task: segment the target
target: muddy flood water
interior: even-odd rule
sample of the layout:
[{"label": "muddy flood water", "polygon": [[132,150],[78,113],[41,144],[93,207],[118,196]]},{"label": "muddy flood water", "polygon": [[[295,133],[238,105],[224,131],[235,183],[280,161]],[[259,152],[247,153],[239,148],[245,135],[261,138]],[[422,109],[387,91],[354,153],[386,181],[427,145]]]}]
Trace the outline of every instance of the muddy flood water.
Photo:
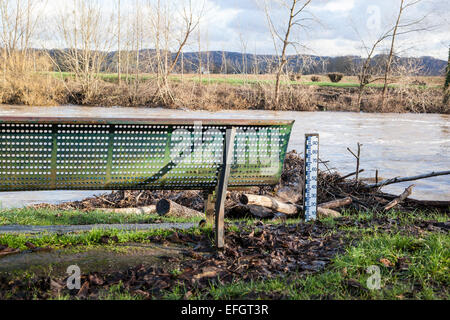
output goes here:
[{"label": "muddy flood water", "polygon": [[[292,119],[296,121],[290,141],[289,150],[295,149],[300,153],[304,152],[304,133],[320,133],[320,158],[324,161],[328,160],[330,168],[344,174],[355,172],[355,159],[347,150],[347,146],[355,151],[357,142],[363,143],[361,155],[361,168],[365,169],[362,178],[373,178],[378,168],[380,178],[391,178],[399,176],[409,176],[436,171],[450,170],[450,116],[433,114],[374,114],[335,112],[302,112],[236,111],[204,112],[158,109],[132,108],[106,108],[73,106],[51,107],[29,107],[0,105],[0,116],[57,116],[80,117],[143,117],[166,118],[188,118],[279,119]],[[105,191],[47,191],[43,192],[0,192],[0,204],[3,208],[18,207],[41,202],[56,203],[83,199],[88,196],[105,193]],[[397,184],[385,187],[383,191],[396,194],[401,192],[412,183],[416,184],[412,198],[427,200],[450,200],[450,176],[441,176],[414,182]],[[321,169],[326,170],[322,164]]]}]

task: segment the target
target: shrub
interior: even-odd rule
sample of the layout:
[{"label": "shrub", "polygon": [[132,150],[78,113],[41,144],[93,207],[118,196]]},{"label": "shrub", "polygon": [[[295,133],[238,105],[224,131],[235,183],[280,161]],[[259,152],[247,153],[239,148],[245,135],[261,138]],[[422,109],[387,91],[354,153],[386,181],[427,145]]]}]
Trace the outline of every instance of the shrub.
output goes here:
[{"label": "shrub", "polygon": [[301,74],[290,74],[290,80],[293,81],[299,81],[301,78]]},{"label": "shrub", "polygon": [[314,82],[319,82],[320,81],[320,77],[316,76],[311,76],[311,81]]},{"label": "shrub", "polygon": [[416,79],[410,83],[413,85],[422,86],[426,86],[426,82]]},{"label": "shrub", "polygon": [[358,78],[359,82],[365,85],[369,84],[370,80],[371,80],[372,76],[368,74],[367,74],[363,76],[362,75],[358,75]]},{"label": "shrub", "polygon": [[337,83],[341,81],[343,79],[344,75],[341,73],[328,73],[327,75],[329,78],[333,83]]}]

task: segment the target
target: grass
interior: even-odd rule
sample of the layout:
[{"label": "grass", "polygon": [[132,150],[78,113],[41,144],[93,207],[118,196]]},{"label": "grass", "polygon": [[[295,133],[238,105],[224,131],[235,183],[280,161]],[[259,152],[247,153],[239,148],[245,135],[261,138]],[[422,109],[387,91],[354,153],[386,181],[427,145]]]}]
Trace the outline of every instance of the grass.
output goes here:
[{"label": "grass", "polygon": [[[240,281],[224,285],[211,284],[207,289],[201,292],[195,292],[191,299],[214,299],[218,300],[243,299],[286,299],[299,300],[322,299],[336,299],[340,300],[359,299],[450,299],[450,293],[448,287],[450,280],[449,276],[450,250],[450,238],[443,234],[430,234],[422,239],[418,239],[412,236],[382,234],[382,235],[362,237],[356,246],[348,247],[345,253],[334,258],[330,267],[325,272],[303,276],[296,274],[287,275],[264,281],[252,281],[248,282]],[[368,288],[368,280],[371,275],[367,271],[368,266],[376,266],[380,269],[381,288],[372,290]],[[393,267],[387,267],[379,261],[386,258],[394,264],[401,258],[407,257],[411,262],[408,270],[397,270]],[[181,287],[175,287],[166,293],[165,298],[170,299],[182,299],[186,291]],[[347,284],[349,280],[361,286],[354,288]]]},{"label": "grass", "polygon": [[87,212],[74,210],[68,211],[49,209],[33,209],[26,208],[22,209],[0,210],[0,225],[31,225],[38,226],[61,225],[81,225],[104,224],[141,224],[166,222],[171,223],[196,222],[200,222],[201,218],[191,218],[191,219],[167,217],[162,217],[158,215],[136,214],[108,213],[97,211],[91,211]]},{"label": "grass", "polygon": [[[27,250],[26,242],[31,243],[38,247],[50,247],[55,249],[59,248],[77,246],[81,245],[86,246],[95,246],[103,243],[103,237],[109,237],[111,243],[151,243],[149,238],[154,236],[168,237],[174,233],[174,230],[165,230],[159,229],[140,231],[130,231],[115,229],[106,230],[102,229],[95,229],[87,232],[72,234],[55,234],[43,233],[38,236],[31,237],[24,234],[4,234],[0,235],[0,245],[6,245],[9,247],[23,250]],[[184,230],[183,233],[197,235],[205,233],[213,237],[212,228],[208,227],[202,228],[196,227],[188,230]]]},{"label": "grass", "polygon": [[[314,299],[395,299],[450,299],[449,285],[450,281],[450,236],[446,233],[436,233],[428,232],[419,237],[414,234],[409,234],[404,227],[412,226],[418,221],[425,220],[448,221],[448,216],[437,213],[391,211],[387,216],[399,222],[387,231],[375,226],[365,228],[358,226],[357,222],[368,222],[375,218],[373,212],[362,212],[356,216],[344,211],[343,216],[355,221],[355,225],[349,227],[337,226],[336,221],[332,219],[325,219],[321,222],[347,232],[348,237],[353,240],[354,245],[348,246],[343,254],[335,256],[327,269],[322,272],[308,275],[288,274],[264,281],[252,281],[246,282],[237,280],[230,284],[220,285],[212,283],[204,290],[194,292],[190,299],[281,299],[305,300]],[[372,290],[368,286],[368,281],[372,274],[367,272],[370,266],[376,266],[380,271],[381,288]],[[176,287],[166,292],[165,299],[182,299],[186,293],[184,287]],[[402,260],[407,262],[407,268],[397,268]],[[250,225],[252,220],[242,220]]]},{"label": "grass", "polygon": [[[357,215],[350,212],[343,212],[344,219],[348,219],[351,223],[342,225],[332,218],[322,220],[321,222],[340,231],[344,231],[351,244],[346,247],[344,252],[332,258],[331,263],[324,271],[312,274],[287,274],[263,281],[244,281],[237,279],[231,283],[220,285],[215,282],[202,289],[194,290],[189,299],[335,299],[400,299],[450,299],[449,285],[450,281],[450,238],[448,233],[423,230],[419,235],[414,231],[414,226],[417,222],[434,220],[440,222],[448,221],[448,215],[418,211],[413,213],[394,211],[376,216],[371,212],[361,212]],[[43,234],[38,237],[29,237],[25,235],[0,235],[0,243],[14,248],[27,249],[25,243],[30,242],[39,247],[49,246],[53,248],[87,246],[110,248],[116,243],[149,243],[152,236],[170,237],[172,230],[128,231],[114,230],[93,230],[85,233],[64,235],[50,234]],[[40,217],[23,218],[24,221],[52,223],[67,222],[81,214],[87,215],[90,221],[99,221],[104,213],[94,212],[86,213],[72,212],[66,217],[56,217],[63,220],[54,220],[56,211],[46,210],[38,211]],[[112,300],[131,300],[143,298],[129,292],[120,283],[99,295],[99,299]],[[165,291],[164,299],[181,299],[185,297],[186,289],[179,285]],[[380,270],[380,289],[370,289],[368,285],[372,275],[367,271],[372,265]],[[233,229],[253,228],[256,220],[252,219],[227,220],[230,223],[240,223],[229,226]],[[32,212],[13,210],[1,212],[0,217],[14,221],[18,220],[21,213],[32,215]],[[196,227],[182,232],[192,234],[207,234],[212,242],[214,230],[210,227],[200,228]],[[298,223],[299,218],[285,221],[266,221],[265,224]],[[381,226],[376,223],[377,219],[387,219],[397,222],[390,224],[386,229],[386,223]],[[102,240],[103,236],[118,237],[115,241],[105,245]],[[175,266],[169,273],[176,275],[182,272]],[[57,299],[67,299],[71,297],[62,296]]]},{"label": "grass", "polygon": [[[265,76],[248,75],[248,79],[243,75],[217,75],[212,76],[208,75],[203,75],[201,79],[198,75],[187,75],[183,78],[179,75],[174,75],[169,77],[171,81],[178,82],[184,80],[196,82],[204,84],[227,84],[239,86],[248,84],[252,85],[263,84],[275,85],[275,79],[269,79]],[[359,88],[359,83],[354,81],[353,77],[347,77],[351,79],[347,81],[342,81],[338,83],[334,83],[330,81],[320,81],[316,82],[308,81],[281,81],[281,84],[286,85],[300,85],[325,87],[348,88]],[[403,86],[410,87],[416,87],[421,89],[442,88],[444,86],[433,84],[421,85],[407,84],[409,85],[393,84],[389,84],[388,88],[395,88]],[[96,75],[97,78],[107,82],[114,83],[118,83],[118,75],[115,73],[100,73]],[[49,74],[58,79],[74,79],[75,77],[74,73],[68,72],[46,72],[43,74]],[[156,78],[156,76],[152,74],[142,74],[138,76],[140,81],[148,81]],[[371,83],[366,86],[370,88],[383,88],[383,83]],[[136,79],[136,75],[131,74],[128,75],[128,79],[132,81]],[[121,79],[125,81],[127,76],[122,74]]]}]

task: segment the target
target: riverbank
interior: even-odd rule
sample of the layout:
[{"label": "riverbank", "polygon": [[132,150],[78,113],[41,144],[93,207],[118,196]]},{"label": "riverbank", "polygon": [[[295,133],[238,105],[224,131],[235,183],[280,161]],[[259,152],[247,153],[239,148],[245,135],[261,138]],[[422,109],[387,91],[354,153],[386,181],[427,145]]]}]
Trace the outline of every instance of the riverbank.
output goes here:
[{"label": "riverbank", "polygon": [[132,78],[119,84],[114,75],[100,75],[88,83],[81,82],[66,74],[33,74],[21,77],[13,77],[0,81],[0,103],[7,104],[46,105],[58,105],[71,104],[89,106],[112,106],[137,107],[216,111],[221,110],[273,110],[296,111],[346,111],[378,113],[433,113],[450,114],[450,107],[444,103],[444,94],[441,83],[445,80],[438,77],[421,77],[421,81],[410,79],[390,83],[386,104],[382,107],[381,98],[382,86],[376,83],[370,85],[365,89],[360,104],[358,84],[353,78],[341,83],[327,82],[324,76],[316,83],[306,79],[299,81],[290,81],[286,79],[282,82],[278,102],[274,97],[274,83],[270,76],[236,77],[215,75],[171,77],[167,87],[161,88],[153,76],[143,75],[138,79]]},{"label": "riverbank", "polygon": [[[0,232],[0,299],[88,299],[95,300],[122,299],[126,300],[161,299],[429,299],[449,299],[448,259],[450,258],[449,207],[407,199],[389,211],[383,208],[392,198],[376,190],[367,190],[364,183],[326,171],[319,171],[318,203],[349,195],[353,201],[339,208],[340,218],[323,217],[313,222],[305,222],[299,217],[276,215],[257,218],[239,209],[240,193],[231,191],[226,200],[226,248],[222,251],[215,250],[213,242],[213,228],[194,219],[160,217],[155,214],[139,214],[120,211],[99,211],[98,208],[113,207],[117,208],[153,204],[159,199],[169,199],[199,211],[203,210],[203,197],[196,191],[129,192],[121,191],[102,196],[56,206],[44,205],[27,208],[0,211],[0,223],[7,232]],[[252,193],[268,195],[288,187],[299,189],[303,174],[303,159],[292,151],[287,155],[280,183],[276,188],[253,188]],[[81,288],[68,290],[66,268],[72,265],[80,266],[81,273]],[[166,229],[167,224],[192,224],[186,229]],[[106,228],[91,228],[102,223],[110,223]],[[380,276],[379,281],[372,281],[375,272]],[[14,228],[28,231],[11,232]]]},{"label": "riverbank", "polygon": [[[216,252],[211,243],[212,229],[195,227],[189,230],[138,231],[98,230],[76,235],[35,236],[31,238],[24,235],[0,235],[0,247],[24,251],[1,258],[0,285],[0,299],[83,299],[98,300],[121,299],[125,300],[162,299],[343,299],[450,299],[448,263],[450,242],[448,216],[423,214],[419,210],[413,214],[393,210],[388,214],[375,215],[369,212],[362,212],[357,215],[345,214],[339,219],[324,219],[319,222],[307,223],[297,220],[279,221],[227,220],[226,227],[227,246],[223,252]],[[69,290],[66,285],[67,279],[66,268],[73,263],[81,267],[81,289]],[[379,272],[379,282],[373,281],[373,272]]]}]

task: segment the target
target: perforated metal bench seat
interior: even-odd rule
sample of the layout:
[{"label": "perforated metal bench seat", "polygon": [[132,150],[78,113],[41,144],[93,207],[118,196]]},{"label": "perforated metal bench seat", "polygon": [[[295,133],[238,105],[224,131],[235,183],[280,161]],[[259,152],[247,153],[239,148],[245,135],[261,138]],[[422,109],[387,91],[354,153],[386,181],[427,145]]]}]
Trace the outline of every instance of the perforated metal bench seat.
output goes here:
[{"label": "perforated metal bench seat", "polygon": [[[287,120],[266,120],[168,119],[82,118],[0,117],[0,191],[49,190],[117,190],[121,189],[158,190],[162,189],[179,190],[216,190],[227,163],[229,170],[225,187],[235,188],[274,185],[279,182],[292,127],[294,122]],[[233,142],[227,150],[227,135]]]}]

